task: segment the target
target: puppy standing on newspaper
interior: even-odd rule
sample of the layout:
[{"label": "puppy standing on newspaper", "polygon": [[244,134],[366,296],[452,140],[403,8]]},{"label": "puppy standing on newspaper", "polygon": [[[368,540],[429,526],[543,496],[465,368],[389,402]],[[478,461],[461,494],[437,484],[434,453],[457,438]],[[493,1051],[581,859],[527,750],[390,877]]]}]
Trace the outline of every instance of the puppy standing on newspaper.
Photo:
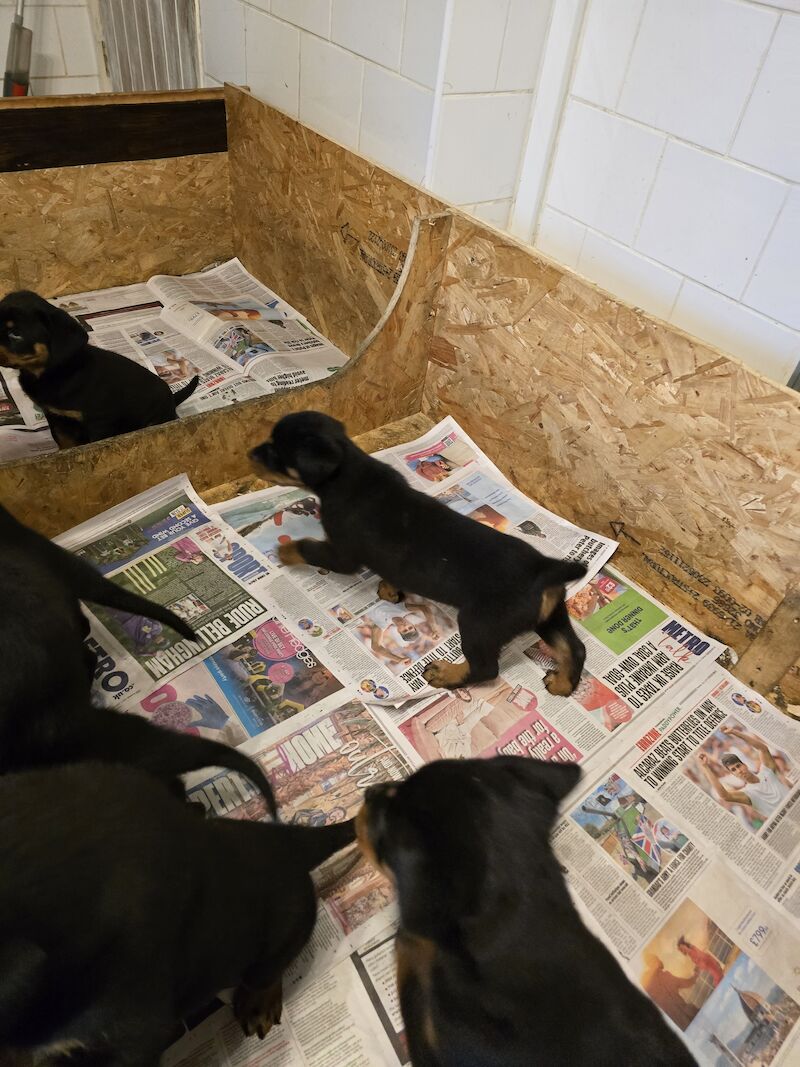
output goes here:
[{"label": "puppy standing on newspaper", "polygon": [[431,685],[450,689],[493,679],[498,675],[500,650],[518,634],[535,629],[554,652],[557,666],[544,677],[550,694],[568,696],[579,682],[586,650],[571,625],[564,601],[566,584],[585,575],[584,564],[550,559],[518,538],[503,534],[450,510],[441,502],[410,487],[397,471],[363,452],[348,438],[341,422],[318,412],[303,412],[285,416],[274,426],[272,438],[251,451],[251,460],[275,482],[308,487],[320,497],[322,525],[329,540],[302,539],[280,545],[279,556],[284,565],[308,564],[347,574],[365,566],[381,576],[379,596],[395,604],[411,593],[457,607],[464,662],[432,661],[424,670],[424,679]]}]

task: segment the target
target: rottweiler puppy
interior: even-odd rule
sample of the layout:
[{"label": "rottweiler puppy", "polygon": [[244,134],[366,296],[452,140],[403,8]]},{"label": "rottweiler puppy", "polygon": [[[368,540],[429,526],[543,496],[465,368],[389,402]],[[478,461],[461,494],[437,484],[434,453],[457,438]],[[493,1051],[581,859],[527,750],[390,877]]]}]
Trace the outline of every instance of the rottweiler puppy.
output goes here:
[{"label": "rottweiler puppy", "polygon": [[401,919],[396,942],[398,989],[413,1067],[574,1067],[585,1064],[612,1067],[690,1067],[695,1061],[653,1003],[632,985],[611,953],[586,929],[572,903],[548,838],[560,803],[581,777],[577,766],[497,756],[486,760],[448,760],[430,763],[402,783],[371,786],[355,822],[362,850],[395,882]]},{"label": "rottweiler puppy", "polygon": [[148,426],[164,423],[177,418],[176,408],[194,392],[200,379],[196,376],[181,389],[173,394],[166,383],[146,368],[117,353],[90,345],[86,329],[76,319],[33,292],[23,290],[10,293],[0,301],[0,364],[20,371],[20,385],[29,397],[44,410],[53,436],[60,448],[97,441]]},{"label": "rottweiler puppy", "polygon": [[572,627],[564,601],[566,584],[586,575],[584,564],[554,560],[522,541],[456,513],[437,500],[411,488],[396,470],[358,449],[339,421],[315,411],[286,415],[273,428],[272,438],[249,453],[255,466],[275,482],[308,487],[321,501],[321,522],[328,540],[305,539],[280,545],[279,556],[284,565],[308,564],[347,574],[364,565],[382,578],[378,591],[382,598],[395,604],[411,593],[457,607],[464,663],[433,661],[424,669],[424,678],[433,686],[451,689],[496,678],[501,649],[518,634],[535,629],[552,649],[558,666],[544,677],[547,688],[554,695],[569,695],[578,683],[585,659],[585,648]]},{"label": "rottweiler puppy", "polygon": [[138,716],[91,706],[90,692],[97,661],[84,643],[90,626],[79,605],[82,600],[157,620],[189,640],[198,639],[191,627],[173,612],[106,579],[84,561],[19,522],[0,505],[0,557],[2,561],[3,604],[0,610],[0,644],[3,676],[0,688],[0,772],[88,759],[138,765],[174,784],[175,776],[208,766],[228,767],[247,776],[264,795],[274,815],[275,805],[268,779],[251,759],[222,743],[161,728]]},{"label": "rottweiler puppy", "polygon": [[316,898],[309,872],[354,839],[353,820],[316,828],[197,817],[156,779],[135,769],[84,764],[0,777],[0,1048],[71,1051],[70,1064],[103,1062],[111,1067],[155,1067],[181,1016],[201,1007],[220,991],[236,986],[233,1009],[246,1034],[263,1036],[281,1017],[281,974],[307,943],[316,919]]}]

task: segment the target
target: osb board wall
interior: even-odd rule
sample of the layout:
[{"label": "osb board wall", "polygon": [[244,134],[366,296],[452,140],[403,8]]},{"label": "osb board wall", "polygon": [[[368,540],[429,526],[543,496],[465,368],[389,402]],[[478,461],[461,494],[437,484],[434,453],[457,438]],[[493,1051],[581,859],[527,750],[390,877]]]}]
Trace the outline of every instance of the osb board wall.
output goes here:
[{"label": "osb board wall", "polygon": [[[674,330],[612,300],[602,292],[483,228],[458,218],[454,222],[423,408],[436,417],[450,412],[522,489],[552,510],[584,526],[619,538],[618,567],[704,630],[743,652],[800,575],[800,397]],[[796,629],[783,637],[799,652]]]},{"label": "osb board wall", "polygon": [[249,270],[299,309],[319,330],[350,355],[381,316],[395,288],[406,257],[414,218],[442,211],[442,202],[316,133],[237,88],[226,86],[232,207],[237,252]]},{"label": "osb board wall", "polygon": [[415,226],[408,269],[380,330],[339,373],[319,383],[89,445],[30,460],[0,466],[0,499],[16,517],[50,537],[176,474],[187,471],[199,492],[249,474],[248,450],[269,436],[271,424],[284,413],[311,408],[325,411],[343,420],[351,433],[356,435],[419,412],[434,322],[433,303],[441,285],[451,218],[442,215]]},{"label": "osb board wall", "polygon": [[0,294],[16,288],[29,288],[51,296],[143,280],[156,273],[181,273],[202,268],[210,262],[233,255],[226,153],[210,154],[0,174]]}]

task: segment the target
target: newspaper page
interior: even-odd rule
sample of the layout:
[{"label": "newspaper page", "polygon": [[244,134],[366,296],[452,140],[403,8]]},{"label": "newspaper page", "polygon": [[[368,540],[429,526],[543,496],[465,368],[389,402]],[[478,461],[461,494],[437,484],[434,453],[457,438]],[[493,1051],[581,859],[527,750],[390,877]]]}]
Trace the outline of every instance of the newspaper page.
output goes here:
[{"label": "newspaper page", "polygon": [[26,395],[19,384],[18,372],[4,367],[0,372],[0,463],[43,455],[57,450],[57,446],[50,432],[44,412]]},{"label": "newspaper page", "polygon": [[[257,590],[259,580],[269,573],[266,561],[206,508],[183,475],[166,482],[72,530],[56,539],[112,580],[171,609],[195,629],[197,641],[188,640],[155,621],[93,605],[91,642],[100,660],[96,680],[98,694],[112,704],[150,714],[185,716],[213,731],[224,716],[223,726],[252,737],[285,715],[339,691],[344,687],[329,668],[325,657],[308,650],[300,636],[285,626],[274,604]],[[164,686],[174,681],[173,694],[166,698]]]},{"label": "newspaper page", "polygon": [[216,268],[197,274],[180,277],[156,276],[148,283],[165,301],[164,319],[180,331],[227,359],[270,392],[296,387],[328,376],[347,362],[347,357],[317,332],[298,312],[250,275],[237,258]]},{"label": "newspaper page", "polygon": [[[323,644],[332,660],[356,682],[365,700],[388,706],[411,697],[429,696],[434,692],[421,675],[431,659],[459,660],[461,648],[454,609],[410,594],[397,606],[381,600],[378,595],[379,576],[363,569],[354,575],[339,575],[312,566],[284,567],[276,555],[280,544],[303,537],[324,538],[317,499],[306,491],[277,487],[233,499],[219,506],[219,514],[270,561],[275,569],[269,590],[288,619],[311,641]],[[594,575],[613,552],[617,543],[574,526],[541,509],[512,486],[452,419],[446,419],[424,437],[380,457],[400,456],[401,465],[406,457],[447,443],[452,469],[444,486],[405,467],[406,476],[419,478],[419,488],[477,520],[530,541],[553,556],[582,560]],[[529,672],[540,678],[544,672],[535,667]]]},{"label": "newspaper page", "polygon": [[90,342],[133,359],[160,376],[175,393],[198,374],[201,382],[192,397],[181,407],[180,415],[186,416],[323,379],[347,363],[347,356],[321,336],[296,310],[252,276],[236,258],[215,267],[185,276],[156,275],[146,282],[60,297],[53,302],[79,320],[90,334]]},{"label": "newspaper page", "polygon": [[164,1067],[336,1067],[404,1067],[410,1062],[394,976],[394,930],[390,927],[385,933],[319,975],[294,986],[285,980],[282,1023],[271,1030],[264,1040],[244,1036],[229,1007],[213,1005],[217,1009],[194,1024],[192,1019],[183,1037],[163,1054]]}]

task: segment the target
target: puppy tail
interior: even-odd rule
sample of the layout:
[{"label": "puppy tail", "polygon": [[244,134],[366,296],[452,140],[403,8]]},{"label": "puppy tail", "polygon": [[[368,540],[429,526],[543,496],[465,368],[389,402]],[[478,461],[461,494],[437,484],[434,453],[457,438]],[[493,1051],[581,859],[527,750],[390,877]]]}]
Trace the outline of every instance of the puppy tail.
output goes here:
[{"label": "puppy tail", "polygon": [[585,576],[587,572],[586,566],[582,563],[574,561],[563,561],[553,560],[551,564],[542,572],[538,575],[535,588],[538,595],[538,622],[542,623],[547,621],[564,598],[566,585]]},{"label": "puppy tail", "polygon": [[187,384],[173,394],[173,401],[176,407],[178,406],[192,395],[196,389],[199,383],[199,376],[195,375]]},{"label": "puppy tail", "polygon": [[283,837],[289,839],[293,855],[300,859],[310,871],[317,867],[337,852],[351,844],[355,839],[355,819],[350,819],[345,821],[318,827],[284,825],[281,829]]},{"label": "puppy tail", "polygon": [[91,708],[72,729],[72,747],[66,756],[83,760],[95,760],[133,765],[169,782],[182,775],[210,767],[220,767],[238,772],[250,781],[262,795],[273,820],[278,821],[277,806],[270,781],[255,761],[240,751],[221,742],[202,737],[183,734],[150,722],[140,716],[107,709]]},{"label": "puppy tail", "polygon": [[172,611],[131,591],[107,579],[82,559],[54,545],[59,551],[59,571],[67,577],[76,596],[81,600],[156,620],[170,627],[188,640],[199,641],[198,636],[192,628]]},{"label": "puppy tail", "polygon": [[11,1039],[16,1025],[30,1013],[43,986],[48,958],[45,950],[35,943],[24,938],[13,935],[0,941],[0,1042]]}]

